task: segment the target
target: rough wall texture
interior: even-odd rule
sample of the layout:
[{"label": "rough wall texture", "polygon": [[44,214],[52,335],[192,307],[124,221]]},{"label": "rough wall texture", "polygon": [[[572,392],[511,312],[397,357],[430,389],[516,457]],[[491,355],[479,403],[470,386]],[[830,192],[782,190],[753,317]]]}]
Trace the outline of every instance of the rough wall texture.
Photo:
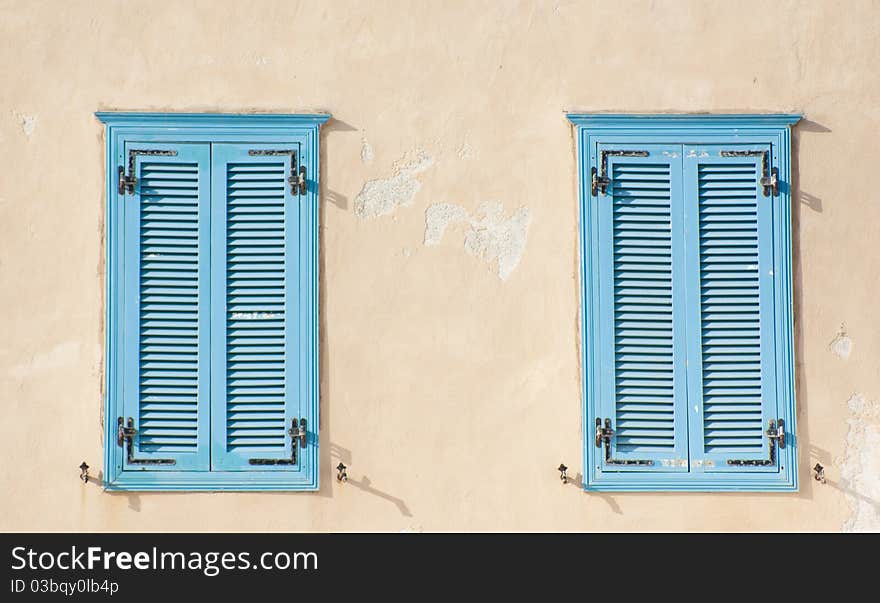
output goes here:
[{"label": "rough wall texture", "polygon": [[[880,376],[880,279],[880,194],[873,179],[880,156],[879,4],[865,1],[647,2],[304,2],[276,1],[126,2],[0,0],[0,396],[4,418],[0,425],[0,529],[129,530],[628,530],[880,530],[878,471]],[[322,138],[322,490],[313,494],[109,494],[78,481],[77,467],[84,458],[98,473],[102,456],[104,153],[102,128],[92,114],[96,110],[333,112]],[[801,111],[807,116],[795,132],[795,300],[801,490],[796,494],[586,494],[574,485],[562,486],[554,469],[562,460],[579,474],[582,445],[578,326],[576,158],[565,110],[736,112]],[[460,208],[435,246],[425,247],[435,204]],[[340,487],[330,472],[340,459],[350,466],[350,481]],[[812,480],[808,469],[818,461],[828,468],[825,485]]]}]

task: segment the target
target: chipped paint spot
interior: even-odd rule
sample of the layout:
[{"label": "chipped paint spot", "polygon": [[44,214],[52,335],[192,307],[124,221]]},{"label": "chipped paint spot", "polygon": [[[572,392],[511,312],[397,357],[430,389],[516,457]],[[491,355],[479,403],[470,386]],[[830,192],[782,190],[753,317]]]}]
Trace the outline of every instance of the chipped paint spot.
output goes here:
[{"label": "chipped paint spot", "polygon": [[424,246],[434,246],[440,243],[448,226],[456,222],[465,221],[469,220],[468,212],[462,207],[454,204],[438,203],[428,207],[426,211],[426,228],[424,238]]},{"label": "chipped paint spot", "polygon": [[267,319],[278,319],[283,318],[283,314],[270,312],[233,312],[231,316],[234,319],[250,320]]},{"label": "chipped paint spot", "polygon": [[498,276],[502,281],[506,281],[518,265],[524,253],[531,217],[530,209],[525,206],[517,208],[510,217],[505,218],[503,204],[500,202],[482,203],[472,216],[463,207],[453,204],[435,204],[426,209],[426,226],[424,242],[425,246],[434,246],[439,244],[450,225],[461,221],[468,225],[464,240],[464,248],[470,254],[496,267]]},{"label": "chipped paint spot", "polygon": [[474,152],[470,144],[466,140],[459,148],[457,152],[459,159],[465,160],[469,160],[474,158],[475,156]]},{"label": "chipped paint spot", "polygon": [[374,156],[374,152],[372,147],[366,138],[367,137],[363,137],[362,140],[361,154],[360,154],[362,162],[366,164],[372,163]]},{"label": "chipped paint spot", "polygon": [[354,201],[355,213],[358,218],[365,219],[370,219],[394,213],[398,208],[411,205],[416,194],[421,189],[421,182],[415,177],[433,165],[433,158],[421,149],[409,153],[396,163],[393,168],[393,175],[388,178],[367,181]]},{"label": "chipped paint spot", "polygon": [[22,114],[17,112],[12,112],[26,137],[30,138],[33,134],[36,126],[37,120],[36,116]]},{"label": "chipped paint spot", "polygon": [[829,344],[829,350],[840,359],[847,360],[851,354],[852,348],[852,339],[847,334],[845,323],[842,323],[835,337]]},{"label": "chipped paint spot", "polygon": [[412,250],[408,247],[404,247],[402,250],[402,254],[404,258],[410,258],[412,254]]},{"label": "chipped paint spot", "polygon": [[662,459],[660,463],[664,466],[673,467],[685,467],[688,463],[687,459]]},{"label": "chipped paint spot", "polygon": [[863,394],[854,393],[847,402],[850,414],[843,458],[840,463],[841,485],[851,510],[851,516],[844,522],[843,530],[849,532],[880,532],[880,404],[876,401],[868,401]]},{"label": "chipped paint spot", "polygon": [[686,157],[690,158],[695,157],[697,156],[695,150],[691,149],[692,150],[689,150],[686,156]]},{"label": "chipped paint spot", "polygon": [[679,153],[675,152],[663,151],[662,153],[663,155],[674,159],[679,157]]},{"label": "chipped paint spot", "polygon": [[709,157],[709,153],[705,151],[701,151],[699,155],[701,158]]}]

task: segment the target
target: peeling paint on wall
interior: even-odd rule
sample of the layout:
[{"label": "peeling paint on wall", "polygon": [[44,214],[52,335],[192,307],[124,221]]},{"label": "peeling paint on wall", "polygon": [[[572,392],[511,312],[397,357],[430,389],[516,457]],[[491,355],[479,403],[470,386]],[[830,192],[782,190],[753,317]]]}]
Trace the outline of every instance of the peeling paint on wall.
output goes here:
[{"label": "peeling paint on wall", "polygon": [[433,165],[433,158],[423,150],[415,150],[408,153],[393,166],[393,175],[389,178],[367,181],[354,201],[355,213],[360,219],[370,219],[394,213],[398,208],[411,205],[416,194],[421,189],[421,182],[415,177]]},{"label": "peeling paint on wall", "polygon": [[464,160],[468,160],[473,159],[475,155],[473,150],[470,144],[465,140],[459,148],[457,152],[458,158]]},{"label": "peeling paint on wall", "polygon": [[851,509],[851,515],[844,523],[843,530],[849,532],[880,532],[880,404],[876,401],[867,400],[863,394],[854,393],[847,402],[850,413],[847,436],[843,457],[841,461],[841,485]]},{"label": "peeling paint on wall", "polygon": [[847,360],[851,354],[852,348],[852,339],[847,334],[846,328],[845,324],[841,324],[840,328],[834,339],[830,342],[829,347],[830,351],[840,359]]},{"label": "peeling paint on wall", "polygon": [[36,126],[37,118],[36,116],[22,114],[14,111],[14,118],[18,121],[21,128],[25,135],[29,138],[33,135]]},{"label": "peeling paint on wall", "polygon": [[372,147],[368,141],[364,136],[362,139],[361,155],[361,159],[363,163],[368,164],[373,162],[374,156],[374,152]]},{"label": "peeling paint on wall", "polygon": [[518,265],[524,254],[531,217],[529,207],[521,206],[509,217],[505,219],[503,204],[500,202],[482,203],[472,216],[463,207],[453,204],[443,203],[430,205],[426,211],[425,246],[434,246],[439,244],[449,226],[462,221],[468,225],[464,240],[464,248],[470,254],[496,266],[499,278],[503,281],[507,279]]},{"label": "peeling paint on wall", "polygon": [[440,243],[448,226],[457,222],[469,220],[469,215],[466,209],[458,205],[443,203],[438,203],[428,207],[426,211],[426,227],[424,241],[424,246],[434,246]]}]

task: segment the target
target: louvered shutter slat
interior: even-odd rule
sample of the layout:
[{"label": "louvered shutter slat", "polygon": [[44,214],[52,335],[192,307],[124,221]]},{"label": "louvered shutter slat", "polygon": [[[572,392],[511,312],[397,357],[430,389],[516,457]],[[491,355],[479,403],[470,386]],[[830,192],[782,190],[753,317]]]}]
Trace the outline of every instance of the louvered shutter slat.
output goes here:
[{"label": "louvered shutter slat", "polygon": [[[299,211],[288,181],[299,153],[299,145],[244,145],[226,144],[214,146],[215,219],[221,226],[214,265],[222,267],[223,277],[216,282],[215,299],[223,299],[225,321],[215,324],[215,337],[219,338],[214,367],[214,435],[213,464],[217,470],[297,470],[300,463],[292,464],[294,457],[289,431],[292,421],[300,416],[296,382],[297,352],[296,322],[298,314],[297,288],[288,289],[297,278]],[[255,459],[292,462],[286,465],[254,464]],[[275,154],[253,154],[253,150],[280,150]]]},{"label": "louvered shutter slat", "polygon": [[[682,260],[680,221],[675,218],[681,187],[681,162],[664,147],[649,145],[638,147],[648,151],[648,157],[609,156],[607,170],[611,182],[607,192],[598,196],[600,234],[602,238],[600,256],[601,304],[603,371],[602,418],[610,418],[614,432],[610,450],[611,462],[602,462],[603,471],[684,471],[687,464],[687,432],[682,410],[676,402],[685,385],[676,362],[683,357],[683,349],[677,345],[682,336],[674,301],[684,295],[682,280],[677,267]],[[638,465],[625,465],[616,461],[647,461]]]},{"label": "louvered shutter slat", "polygon": [[[134,193],[119,197],[125,205],[125,273],[127,296],[123,304],[128,332],[137,336],[126,338],[123,353],[125,380],[123,387],[125,423],[131,418],[137,431],[132,443],[133,465],[142,470],[207,470],[209,466],[209,433],[207,396],[209,355],[208,344],[209,297],[207,271],[209,260],[208,231],[210,171],[210,148],[202,144],[180,144],[166,145],[127,143],[125,150],[137,180]],[[159,464],[156,460],[173,461]]]},{"label": "louvered shutter slat", "polygon": [[693,415],[691,456],[704,471],[778,471],[778,463],[769,463],[768,421],[775,418],[774,336],[772,322],[772,276],[771,197],[764,197],[760,184],[762,148],[755,149],[752,156],[722,156],[720,146],[686,151],[686,179],[691,187],[687,201],[688,229],[692,234],[693,253],[689,265],[689,289],[693,289],[696,302],[689,309],[689,329],[694,333],[689,337],[690,393],[696,411]]}]

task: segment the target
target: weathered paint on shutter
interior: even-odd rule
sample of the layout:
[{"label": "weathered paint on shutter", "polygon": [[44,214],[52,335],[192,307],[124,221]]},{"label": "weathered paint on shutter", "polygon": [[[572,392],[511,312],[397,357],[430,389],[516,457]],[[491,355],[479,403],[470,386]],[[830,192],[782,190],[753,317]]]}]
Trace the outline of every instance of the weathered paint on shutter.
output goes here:
[{"label": "weathered paint on shutter", "polygon": [[299,243],[300,221],[299,196],[292,193],[290,178],[300,157],[299,143],[268,144],[214,144],[213,149],[213,200],[214,243],[212,255],[213,293],[215,312],[213,327],[214,357],[212,368],[212,466],[214,470],[240,471],[271,471],[300,469],[304,450],[292,450],[291,426],[301,418],[299,346]]},{"label": "weathered paint on shutter", "polygon": [[769,440],[765,432],[777,416],[774,334],[772,208],[775,196],[764,196],[761,184],[763,152],[770,153],[770,146],[719,145],[685,146],[686,224],[688,243],[688,362],[691,457],[696,471],[778,471],[776,459],[770,462]]},{"label": "weathered paint on shutter", "polygon": [[684,243],[681,206],[682,192],[681,146],[677,145],[609,145],[598,145],[598,172],[610,178],[606,192],[598,191],[601,370],[600,419],[610,419],[614,434],[610,441],[610,463],[604,451],[600,453],[603,471],[688,471],[687,427],[684,406],[686,395],[684,321]]},{"label": "weathered paint on shutter", "polygon": [[132,172],[137,179],[133,192],[118,195],[124,214],[124,289],[123,404],[125,424],[130,417],[137,432],[132,441],[133,462],[125,458],[124,468],[140,470],[209,470],[209,282],[210,144],[165,144],[125,142],[126,173]]}]

